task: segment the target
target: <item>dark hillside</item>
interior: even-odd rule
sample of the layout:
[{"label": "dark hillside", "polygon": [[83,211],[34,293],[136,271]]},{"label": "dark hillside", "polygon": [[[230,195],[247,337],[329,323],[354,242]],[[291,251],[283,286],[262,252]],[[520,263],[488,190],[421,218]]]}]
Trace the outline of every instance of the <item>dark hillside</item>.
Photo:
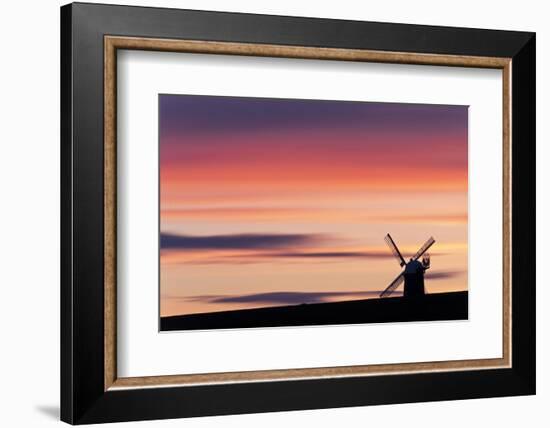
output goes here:
[{"label": "dark hillside", "polygon": [[166,317],[161,318],[161,331],[240,328],[348,324],[446,320],[468,320],[468,292],[453,292],[451,293],[431,294],[415,298],[394,297],[394,298],[359,300],[340,302],[307,304],[195,314]]}]

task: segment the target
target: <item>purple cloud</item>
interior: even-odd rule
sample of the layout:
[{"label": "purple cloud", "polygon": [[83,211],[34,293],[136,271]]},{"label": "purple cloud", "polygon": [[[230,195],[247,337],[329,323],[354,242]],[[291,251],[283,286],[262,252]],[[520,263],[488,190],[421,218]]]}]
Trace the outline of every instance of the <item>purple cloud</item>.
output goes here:
[{"label": "purple cloud", "polygon": [[283,248],[291,246],[299,246],[316,243],[322,239],[322,235],[312,234],[238,234],[218,235],[202,236],[180,235],[161,233],[160,238],[160,245],[161,249],[188,249],[192,250],[199,249],[264,249]]},{"label": "purple cloud", "polygon": [[242,295],[206,295],[181,298],[188,301],[210,303],[240,303],[265,304],[292,305],[306,303],[310,304],[327,302],[332,298],[378,298],[381,291],[352,291],[330,292],[301,292],[279,291],[275,292],[258,293]]}]

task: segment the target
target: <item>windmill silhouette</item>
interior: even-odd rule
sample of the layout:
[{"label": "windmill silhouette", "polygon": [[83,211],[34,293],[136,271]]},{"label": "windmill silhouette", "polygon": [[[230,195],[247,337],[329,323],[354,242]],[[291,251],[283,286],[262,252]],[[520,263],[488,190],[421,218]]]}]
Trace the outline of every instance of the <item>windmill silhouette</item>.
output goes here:
[{"label": "windmill silhouette", "polygon": [[[389,233],[388,233],[384,239],[397,259],[401,267],[405,268],[389,285],[378,297],[389,297],[400,285],[404,280],[404,297],[410,297],[424,295],[424,273],[430,266],[430,258],[426,251],[436,242],[431,236],[410,260],[406,262]],[[417,260],[423,256],[421,263]]]}]

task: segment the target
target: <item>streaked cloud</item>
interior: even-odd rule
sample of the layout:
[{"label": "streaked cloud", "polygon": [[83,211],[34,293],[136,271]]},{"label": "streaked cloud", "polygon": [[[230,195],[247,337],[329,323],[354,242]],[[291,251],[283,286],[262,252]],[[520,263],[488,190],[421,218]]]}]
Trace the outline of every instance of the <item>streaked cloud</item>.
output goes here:
[{"label": "streaked cloud", "polygon": [[[365,259],[394,259],[394,255],[385,248],[375,248],[360,250],[331,249],[331,246],[321,249],[293,249],[297,247],[294,240],[269,242],[262,240],[262,246],[257,246],[255,241],[238,240],[230,243],[234,247],[229,247],[229,243],[224,243],[225,246],[213,247],[208,246],[221,242],[213,239],[204,243],[190,243],[185,240],[186,247],[171,246],[163,247],[161,254],[161,261],[162,265],[191,264],[197,265],[210,264],[236,264],[269,263],[288,260],[307,263],[320,262],[341,262]],[[298,241],[301,245],[324,242],[320,239],[311,238]],[[440,256],[448,254],[443,252],[430,252],[431,256]],[[413,253],[404,252],[404,257],[409,257]],[[241,247],[235,247],[238,243]],[[278,250],[275,245],[280,246]],[[290,243],[289,247],[284,246]]]},{"label": "streaked cloud", "polygon": [[160,248],[164,250],[169,249],[189,250],[208,249],[220,250],[221,249],[262,249],[283,248],[291,246],[300,246],[317,243],[322,239],[322,235],[314,234],[235,234],[219,235],[201,236],[181,235],[161,233],[160,240]]},{"label": "streaked cloud", "polygon": [[183,220],[188,219],[207,220],[223,218],[226,222],[252,220],[256,222],[299,221],[311,221],[321,223],[335,223],[342,222],[363,223],[367,222],[380,223],[443,224],[459,224],[466,223],[468,219],[467,213],[439,214],[435,213],[417,214],[373,214],[357,211],[351,213],[349,208],[341,209],[287,207],[289,208],[275,207],[209,207],[211,208],[177,209],[163,209],[161,215],[163,220]]},{"label": "streaked cloud", "polygon": [[330,301],[334,299],[340,300],[364,298],[377,298],[382,290],[378,291],[347,291],[325,292],[305,292],[283,291],[260,293],[237,295],[206,295],[185,297],[181,298],[177,297],[167,297],[170,298],[181,299],[185,301],[222,304],[224,303],[229,304],[241,303],[246,304],[291,305],[305,303],[322,303]]},{"label": "streaked cloud", "polygon": [[428,280],[441,280],[458,277],[466,273],[465,271],[430,271],[426,272],[425,277]]},{"label": "streaked cloud", "polygon": [[[209,295],[187,296],[183,297],[175,296],[163,296],[164,299],[178,300],[184,302],[189,302],[211,304],[254,304],[277,305],[292,305],[306,303],[310,304],[337,301],[361,299],[378,298],[382,290],[371,290],[369,291],[339,291],[317,292],[281,291],[257,293],[229,295]],[[425,275],[428,280],[440,280],[455,277],[465,273],[462,271],[441,271],[437,272],[430,272]],[[402,295],[402,288],[393,293],[395,297]]]},{"label": "streaked cloud", "polygon": [[306,252],[298,252],[291,251],[287,252],[276,252],[267,254],[268,257],[298,258],[393,258],[394,256],[390,253],[383,251],[328,251]]}]

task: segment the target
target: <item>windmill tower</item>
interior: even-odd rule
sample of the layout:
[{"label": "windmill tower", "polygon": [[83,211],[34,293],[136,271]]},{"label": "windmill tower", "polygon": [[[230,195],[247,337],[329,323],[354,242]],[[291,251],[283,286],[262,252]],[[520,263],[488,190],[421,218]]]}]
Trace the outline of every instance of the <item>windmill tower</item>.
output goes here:
[{"label": "windmill tower", "polygon": [[[429,256],[426,252],[435,242],[434,238],[430,237],[411,259],[407,263],[404,259],[391,236],[388,233],[384,239],[400,265],[404,269],[389,285],[380,295],[380,297],[389,297],[404,281],[404,297],[420,296],[425,294],[424,287],[424,273],[430,266],[430,260]],[[417,261],[423,256],[422,261]]]}]

